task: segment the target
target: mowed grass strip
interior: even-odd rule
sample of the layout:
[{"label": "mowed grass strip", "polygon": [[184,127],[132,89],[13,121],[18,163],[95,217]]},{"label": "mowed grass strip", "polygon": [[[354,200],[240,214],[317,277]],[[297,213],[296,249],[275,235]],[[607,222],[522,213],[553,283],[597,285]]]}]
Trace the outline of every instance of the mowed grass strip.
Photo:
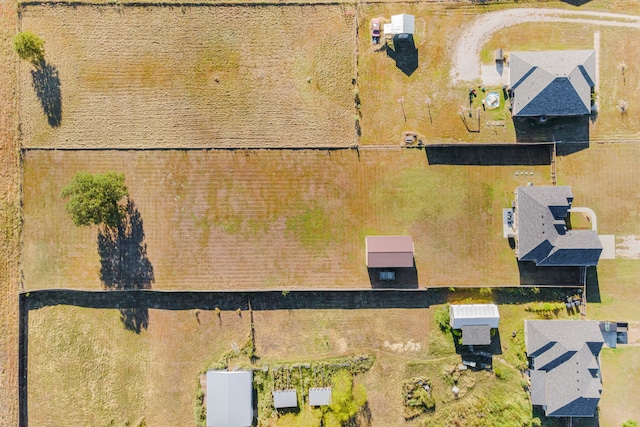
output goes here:
[{"label": "mowed grass strip", "polygon": [[[154,289],[247,289],[270,288],[367,288],[371,286],[365,263],[365,235],[413,235],[419,286],[460,286],[513,285],[519,283],[518,269],[510,247],[502,235],[502,208],[510,206],[515,187],[531,182],[541,185],[549,183],[550,166],[483,166],[429,165],[424,150],[370,150],[357,153],[353,151],[275,151],[59,152],[29,151],[25,152],[24,229],[25,285],[31,289],[55,287],[100,288],[100,260],[97,249],[97,229],[74,227],[59,193],[77,171],[102,172],[112,170],[124,173],[131,197],[139,209],[147,252],[155,278]],[[516,176],[517,171],[529,170],[533,175]]]},{"label": "mowed grass strip", "polygon": [[[347,146],[355,143],[354,92],[356,34],[355,17],[348,6],[174,7],[59,6],[24,6],[21,27],[36,32],[46,40],[46,59],[49,66],[44,83],[34,84],[32,65],[22,62],[19,69],[21,133],[21,144],[26,147],[202,147]],[[60,126],[51,126],[37,95],[38,89],[59,87],[61,114]]]}]

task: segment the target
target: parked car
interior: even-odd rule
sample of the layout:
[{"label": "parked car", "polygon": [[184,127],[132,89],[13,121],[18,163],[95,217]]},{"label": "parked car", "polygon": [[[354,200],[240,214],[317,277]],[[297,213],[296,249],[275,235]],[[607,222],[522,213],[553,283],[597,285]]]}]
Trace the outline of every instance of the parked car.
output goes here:
[{"label": "parked car", "polygon": [[379,43],[381,32],[380,27],[381,29],[381,22],[379,18],[373,18],[371,22],[371,34],[372,40],[374,44],[379,44]]}]

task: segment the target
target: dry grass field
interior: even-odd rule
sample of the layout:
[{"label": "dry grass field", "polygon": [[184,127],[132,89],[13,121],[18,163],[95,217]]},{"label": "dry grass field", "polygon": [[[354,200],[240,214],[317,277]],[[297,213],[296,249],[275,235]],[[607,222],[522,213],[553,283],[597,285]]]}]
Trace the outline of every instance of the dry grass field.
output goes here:
[{"label": "dry grass field", "polygon": [[19,155],[15,135],[17,117],[15,108],[16,98],[16,60],[10,42],[17,25],[17,18],[14,1],[0,2],[0,78],[0,165],[0,220],[0,324],[2,328],[0,339],[0,426],[14,426],[18,424],[18,311],[17,296],[20,274],[19,266],[20,254],[20,180]]},{"label": "dry grass field", "polygon": [[[29,289],[63,287],[95,289],[100,287],[100,267],[95,228],[77,228],[66,213],[59,193],[77,171],[97,172],[115,170],[125,173],[127,186],[141,216],[143,233],[129,243],[147,248],[145,258],[150,262],[156,289],[345,288],[367,288],[371,286],[365,263],[365,235],[410,234],[414,238],[417,279],[406,283],[410,287],[515,285],[519,283],[518,269],[510,247],[502,235],[502,208],[510,205],[514,187],[528,183],[549,184],[550,166],[485,166],[429,165],[424,150],[396,150],[348,151],[171,151],[153,152],[127,151],[87,152],[27,151],[24,155],[24,281]],[[531,171],[532,175],[516,176],[516,171]]]},{"label": "dry grass field", "polygon": [[[38,309],[30,313],[29,391],[29,420],[32,425],[140,425],[193,425],[197,374],[230,349],[233,342],[244,343],[249,329],[249,314],[223,311],[219,320],[213,311],[202,310],[196,319],[194,311],[172,311],[150,310],[149,328],[138,335],[122,329],[116,310],[95,310],[64,306]],[[366,354],[375,356],[374,366],[357,380],[366,386],[372,426],[394,426],[404,424],[401,384],[417,375],[426,375],[433,379],[439,405],[430,425],[448,425],[464,416],[472,420],[483,403],[492,408],[501,407],[489,419],[509,424],[511,414],[527,417],[527,398],[520,385],[521,378],[512,366],[515,347],[510,337],[511,328],[527,315],[521,307],[504,305],[505,325],[501,327],[503,354],[496,356],[496,362],[502,366],[503,379],[487,372],[467,373],[463,382],[470,393],[458,401],[452,401],[443,368],[460,363],[451,338],[442,334],[432,320],[436,307],[426,309],[253,311],[258,360],[254,367],[275,366],[285,363],[304,363],[329,357]],[[422,425],[414,421],[407,425]]]},{"label": "dry grass field", "polygon": [[19,70],[21,137],[22,147],[144,147],[202,147],[347,146],[355,143],[354,92],[356,34],[355,19],[348,6],[175,7],[59,6],[24,6],[21,16],[21,28],[39,33],[46,41],[46,66],[35,69],[24,61]]}]

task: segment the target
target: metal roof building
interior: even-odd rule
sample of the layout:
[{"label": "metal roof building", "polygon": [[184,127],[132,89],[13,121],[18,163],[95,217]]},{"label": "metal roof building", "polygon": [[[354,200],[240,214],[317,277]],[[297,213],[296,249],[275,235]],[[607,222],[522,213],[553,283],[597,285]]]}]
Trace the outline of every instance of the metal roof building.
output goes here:
[{"label": "metal roof building", "polygon": [[498,326],[500,317],[497,305],[493,304],[469,304],[467,305],[450,305],[450,326],[454,329],[461,329],[468,326],[487,326],[491,328],[497,328]]},{"label": "metal roof building", "polygon": [[[391,34],[414,34],[415,28],[415,18],[413,15],[405,14],[400,14],[398,15],[393,15],[391,18]],[[386,26],[385,31],[386,33]]]},{"label": "metal roof building", "polygon": [[310,406],[326,406],[331,404],[332,396],[332,390],[331,386],[326,388],[309,388],[309,402]]},{"label": "metal roof building", "polygon": [[291,389],[287,390],[274,390],[272,393],[274,402],[274,406],[276,409],[287,408],[294,408],[298,406],[297,397],[297,393],[296,389]]},{"label": "metal roof building", "polygon": [[411,236],[367,236],[365,240],[366,252],[366,267],[373,268],[413,267],[414,261],[414,248],[413,241]]},{"label": "metal roof building", "polygon": [[206,393],[206,427],[248,427],[252,425],[253,418],[252,385],[252,372],[248,371],[223,371],[209,370],[206,375],[207,386]]}]

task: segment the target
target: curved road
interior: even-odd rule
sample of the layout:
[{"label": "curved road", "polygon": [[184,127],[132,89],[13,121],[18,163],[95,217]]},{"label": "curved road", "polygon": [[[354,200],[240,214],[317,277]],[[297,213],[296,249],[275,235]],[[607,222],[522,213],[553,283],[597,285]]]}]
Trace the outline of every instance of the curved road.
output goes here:
[{"label": "curved road", "polygon": [[528,22],[559,22],[580,23],[605,26],[627,27],[640,29],[640,16],[588,11],[574,11],[559,9],[520,8],[486,13],[481,15],[468,25],[456,42],[453,52],[452,68],[450,72],[452,86],[461,81],[472,81],[481,76],[480,52],[484,44],[489,40],[493,33],[504,28]]}]

